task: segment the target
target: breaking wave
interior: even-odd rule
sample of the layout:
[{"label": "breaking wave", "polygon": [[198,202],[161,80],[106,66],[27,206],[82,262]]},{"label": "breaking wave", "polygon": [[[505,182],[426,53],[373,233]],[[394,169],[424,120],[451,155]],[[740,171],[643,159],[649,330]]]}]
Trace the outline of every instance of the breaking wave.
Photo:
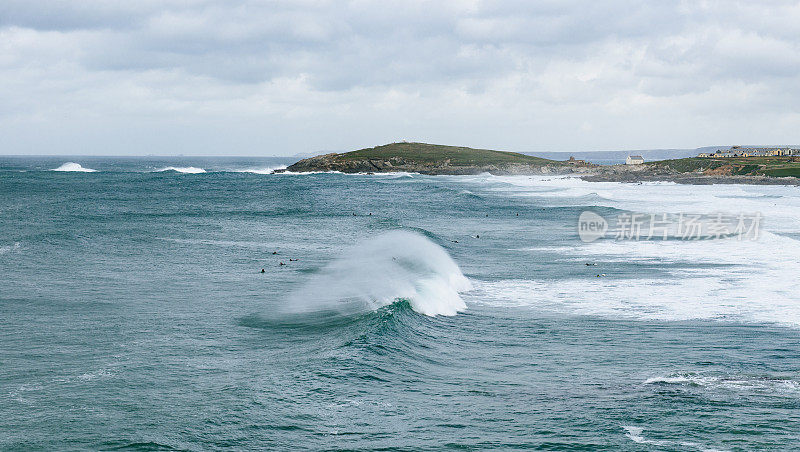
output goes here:
[{"label": "breaking wave", "polygon": [[691,372],[675,373],[664,376],[652,377],[644,381],[644,385],[660,385],[693,388],[706,388],[712,390],[724,390],[738,392],[759,392],[780,395],[795,396],[800,395],[800,381],[787,377],[779,377],[764,375],[709,375]]},{"label": "breaking wave", "polygon": [[695,442],[687,441],[676,441],[652,439],[647,438],[642,435],[644,430],[642,427],[632,426],[621,426],[626,431],[625,436],[634,442],[640,444],[646,444],[676,450],[687,450],[692,449],[704,452],[723,452],[723,450],[709,447]]},{"label": "breaking wave", "polygon": [[97,170],[89,168],[83,168],[80,164],[72,162],[67,162],[56,168],[50,171],[69,172],[96,172]]},{"label": "breaking wave", "polygon": [[244,173],[261,174],[265,175],[274,173],[277,170],[284,169],[288,166],[284,165],[279,166],[262,168],[254,168],[238,169],[233,171],[235,172]]},{"label": "breaking wave", "polygon": [[414,311],[428,316],[445,315],[454,315],[467,308],[459,293],[472,289],[471,284],[445,250],[419,234],[403,231],[392,231],[369,239],[351,248],[321,270],[301,287],[289,296],[283,311],[290,314],[301,314],[330,313],[348,315],[375,310],[398,301],[407,301]]},{"label": "breaking wave", "polygon": [[165,172],[172,171],[181,173],[192,174],[206,173],[206,170],[202,168],[192,167],[175,167],[169,166],[171,167],[167,167],[154,171],[157,172]]}]

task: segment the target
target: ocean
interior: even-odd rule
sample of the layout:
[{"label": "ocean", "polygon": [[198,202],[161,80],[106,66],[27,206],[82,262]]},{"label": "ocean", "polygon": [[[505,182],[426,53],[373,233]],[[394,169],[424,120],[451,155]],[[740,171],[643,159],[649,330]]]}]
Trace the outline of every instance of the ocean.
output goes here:
[{"label": "ocean", "polygon": [[[270,173],[292,161],[278,158],[224,158],[0,157],[0,450],[632,450],[787,450],[800,448],[800,195],[798,187],[774,186],[591,183],[561,176],[426,176],[402,173],[367,175]],[[612,230],[633,215],[723,215],[750,219],[750,236],[630,237]],[[581,240],[577,222],[584,211],[609,220],[608,234],[592,242]]]}]

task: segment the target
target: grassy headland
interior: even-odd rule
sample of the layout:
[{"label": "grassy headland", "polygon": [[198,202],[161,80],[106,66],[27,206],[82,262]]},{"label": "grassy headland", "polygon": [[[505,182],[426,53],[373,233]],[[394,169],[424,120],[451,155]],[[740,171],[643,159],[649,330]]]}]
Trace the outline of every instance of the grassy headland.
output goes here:
[{"label": "grassy headland", "polygon": [[397,158],[421,164],[438,164],[449,160],[450,165],[492,165],[514,163],[546,165],[557,161],[513,152],[502,151],[420,143],[400,142],[363,149],[340,154],[338,158],[344,161],[349,161],[367,159],[386,159]]},{"label": "grassy headland", "polygon": [[287,171],[303,172],[316,171],[338,171],[346,173],[371,172],[393,172],[398,171],[417,172],[425,174],[477,174],[483,172],[489,172],[497,174],[509,174],[539,172],[549,172],[550,168],[562,166],[566,163],[513,152],[420,143],[400,142],[343,153],[326,154],[302,160],[288,167]]},{"label": "grassy headland", "polygon": [[648,163],[652,168],[662,170],[667,169],[682,173],[700,173],[708,175],[737,175],[778,177],[793,176],[800,176],[800,158],[788,156],[767,156],[761,157],[689,158],[659,161]]},{"label": "grassy headland", "polygon": [[409,142],[399,142],[342,153],[332,153],[304,159],[288,167],[287,171],[298,172],[337,171],[346,173],[401,172],[450,175],[487,173],[498,174],[579,174],[587,180],[627,182],[669,180],[684,183],[700,184],[719,183],[800,183],[800,157],[783,156],[759,157],[695,157],[648,162],[638,165],[594,165],[576,161],[556,161],[514,152]]}]

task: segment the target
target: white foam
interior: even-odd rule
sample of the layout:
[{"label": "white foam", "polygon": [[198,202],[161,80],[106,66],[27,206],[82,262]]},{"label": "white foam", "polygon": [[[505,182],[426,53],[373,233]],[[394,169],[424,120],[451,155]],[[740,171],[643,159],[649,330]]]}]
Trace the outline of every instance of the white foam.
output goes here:
[{"label": "white foam", "polygon": [[11,245],[4,246],[0,246],[0,255],[15,251],[21,248],[21,246],[20,242],[16,242]]},{"label": "white foam", "polygon": [[348,173],[343,173],[339,171],[315,171],[301,172],[285,171],[276,174],[287,175],[297,175],[301,176],[304,175],[327,174],[349,175],[353,175]]},{"label": "white foam", "polygon": [[171,167],[167,167],[154,171],[157,172],[163,172],[172,171],[181,173],[192,174],[206,173],[205,169],[201,168],[193,167],[175,167],[169,166]]},{"label": "white foam", "polygon": [[707,375],[696,373],[675,373],[667,375],[648,378],[644,381],[644,385],[672,385],[704,388],[715,391],[722,390],[737,392],[757,392],[796,397],[800,394],[800,381],[792,379],[761,376],[753,376],[737,375],[731,376]]},{"label": "white foam", "polygon": [[77,380],[84,381],[89,381],[97,379],[106,378],[114,376],[114,373],[109,370],[105,369],[100,370],[95,372],[89,372],[76,376]]},{"label": "white foam", "polygon": [[[796,276],[800,271],[800,241],[763,231],[759,241],[727,239],[723,240],[648,242],[606,240],[573,247],[553,247],[550,252],[564,256],[563,266],[574,265],[582,270],[585,262],[593,261],[592,273],[606,274],[599,278],[592,275],[552,280],[513,280],[476,283],[475,302],[493,305],[528,306],[562,313],[653,320],[686,320],[699,319],[781,324],[800,328],[800,281]],[[639,277],[615,275],[609,271],[617,262],[645,262],[651,268]],[[535,256],[546,248],[537,248],[532,251],[525,251]]]},{"label": "white foam", "polygon": [[535,198],[546,203],[575,206],[600,206],[647,213],[703,213],[726,212],[730,213],[751,212],[761,212],[771,230],[780,231],[787,229],[797,231],[800,224],[800,187],[784,185],[689,185],[670,182],[650,182],[639,184],[608,182],[588,182],[575,177],[510,176],[494,176],[483,179],[472,179],[477,183],[491,182],[500,185],[491,190],[511,196]]},{"label": "white foam", "polygon": [[69,172],[96,172],[97,170],[89,168],[83,168],[80,164],[73,162],[67,162],[56,168],[50,171]]},{"label": "white foam", "polygon": [[407,300],[415,311],[429,316],[444,315],[453,315],[467,308],[459,293],[470,290],[471,284],[445,250],[419,234],[403,231],[392,231],[369,239],[351,248],[324,268],[299,289],[290,295],[284,308],[287,312],[298,313],[333,311],[348,313],[377,309],[400,300]]},{"label": "white foam", "polygon": [[622,426],[626,432],[626,436],[632,440],[637,443],[643,444],[649,442],[642,435],[643,430],[641,427],[629,426]]},{"label": "white foam", "polygon": [[[632,184],[587,182],[571,177],[551,178],[510,176],[473,179],[478,184],[491,183],[488,189],[511,196],[536,197],[538,202],[577,206],[595,205],[646,213],[763,213],[759,240],[635,241],[606,239],[587,244],[576,241],[569,246],[525,247],[523,243],[516,251],[529,254],[531,259],[541,259],[546,255],[559,261],[565,272],[576,276],[547,280],[525,279],[476,283],[477,291],[467,301],[492,305],[525,306],[561,313],[652,320],[686,320],[697,319],[780,324],[800,328],[800,259],[800,242],[786,235],[800,234],[800,188],[792,186],[765,186],[731,185],[696,186],[665,183]],[[630,262],[645,264],[637,273],[614,275],[613,269]],[[588,276],[583,265],[586,261],[598,264]],[[574,273],[569,270],[570,262],[576,266]],[[597,194],[587,201],[586,194]],[[593,273],[606,275],[597,279]]]},{"label": "white foam", "polygon": [[695,442],[687,441],[676,441],[649,439],[643,436],[643,428],[635,426],[621,426],[625,431],[628,438],[638,444],[645,444],[674,449],[683,450],[690,448],[699,450],[703,452],[724,452],[721,450],[708,447]]},{"label": "white foam", "polygon": [[256,168],[238,169],[233,171],[235,172],[248,173],[265,175],[274,173],[277,170],[284,169],[288,166],[284,165],[279,166],[262,168]]}]

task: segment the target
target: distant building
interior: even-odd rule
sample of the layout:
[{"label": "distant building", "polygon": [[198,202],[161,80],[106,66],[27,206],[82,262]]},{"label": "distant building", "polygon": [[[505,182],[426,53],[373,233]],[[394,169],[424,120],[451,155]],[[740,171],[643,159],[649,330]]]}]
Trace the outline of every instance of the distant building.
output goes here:
[{"label": "distant building", "polygon": [[626,159],[626,164],[628,165],[632,165],[643,164],[644,160],[642,156],[637,155],[633,155],[633,156],[629,155]]},{"label": "distant building", "polygon": [[587,164],[588,163],[584,160],[580,159],[575,159],[575,157],[574,156],[570,156],[566,163],[579,166],[583,166]]},{"label": "distant building", "polygon": [[750,157],[768,157],[791,156],[800,155],[800,149],[792,148],[762,147],[751,147],[733,146],[726,150],[720,149],[713,153],[699,153],[697,157],[712,158]]}]

